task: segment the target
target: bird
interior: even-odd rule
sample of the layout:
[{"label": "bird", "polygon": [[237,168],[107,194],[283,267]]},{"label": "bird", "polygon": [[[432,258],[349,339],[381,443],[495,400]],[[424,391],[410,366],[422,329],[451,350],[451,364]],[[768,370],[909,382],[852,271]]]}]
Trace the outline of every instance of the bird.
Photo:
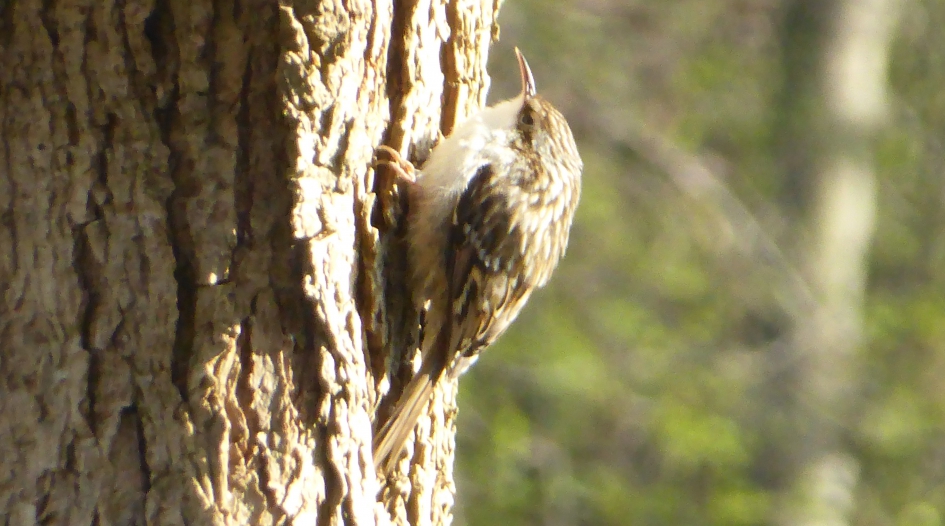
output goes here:
[{"label": "bird", "polygon": [[530,67],[519,49],[515,49],[523,86],[519,95],[474,113],[434,146],[425,163],[418,170],[391,147],[379,147],[392,157],[391,165],[407,185],[408,205],[406,236],[410,288],[418,311],[423,312],[420,367],[401,394],[384,426],[375,435],[373,451],[376,471],[388,473],[403,453],[404,446],[440,379],[456,380],[514,321],[534,290],[546,285],[567,248],[571,227],[580,196],[583,163],[567,120],[549,101],[538,94]]}]

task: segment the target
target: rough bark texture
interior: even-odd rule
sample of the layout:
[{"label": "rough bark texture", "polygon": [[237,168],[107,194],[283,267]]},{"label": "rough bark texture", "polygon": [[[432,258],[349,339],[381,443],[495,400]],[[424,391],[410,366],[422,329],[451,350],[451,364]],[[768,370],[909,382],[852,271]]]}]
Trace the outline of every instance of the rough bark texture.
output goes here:
[{"label": "rough bark texture", "polygon": [[[376,146],[385,141],[422,159],[438,133],[484,102],[486,51],[496,30],[497,3],[330,1],[274,2],[15,0],[0,3],[0,516],[5,524],[360,524],[387,523],[442,524],[449,522],[453,495],[451,464],[455,389],[446,389],[433,405],[408,477],[399,472],[383,488],[374,474],[370,448],[376,409],[391,384],[391,399],[410,372],[402,368],[387,382],[387,367],[412,354],[417,330],[404,285],[396,199],[387,214],[378,209],[371,163]],[[386,196],[390,177],[378,179],[379,197]]]}]

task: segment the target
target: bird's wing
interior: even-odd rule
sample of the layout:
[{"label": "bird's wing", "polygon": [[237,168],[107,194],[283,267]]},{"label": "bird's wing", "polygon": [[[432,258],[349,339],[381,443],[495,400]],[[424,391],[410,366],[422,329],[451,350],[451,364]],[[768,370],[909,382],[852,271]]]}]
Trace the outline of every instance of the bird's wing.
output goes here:
[{"label": "bird's wing", "polygon": [[[471,180],[455,207],[448,237],[447,269],[450,310],[445,325],[449,325],[449,356],[461,360],[474,358],[481,349],[489,345],[501,334],[516,315],[527,297],[528,289],[519,270],[522,244],[521,233],[501,185],[510,183],[499,179],[490,165],[482,165]],[[453,375],[459,375],[465,367],[447,363]]]}]

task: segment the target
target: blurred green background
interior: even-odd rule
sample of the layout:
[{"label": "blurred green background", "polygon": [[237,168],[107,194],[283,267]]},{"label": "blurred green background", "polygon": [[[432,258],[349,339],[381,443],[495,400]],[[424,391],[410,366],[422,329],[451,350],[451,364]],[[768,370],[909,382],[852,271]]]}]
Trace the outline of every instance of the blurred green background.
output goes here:
[{"label": "blurred green background", "polygon": [[501,39],[490,55],[491,101],[516,95],[519,83],[512,47],[520,46],[531,64],[539,89],[569,118],[585,162],[584,191],[567,256],[547,289],[537,294],[514,326],[460,383],[457,524],[731,525],[780,524],[934,526],[945,521],[945,48],[945,2],[930,0],[783,1],[767,0],[508,0],[501,9]]}]

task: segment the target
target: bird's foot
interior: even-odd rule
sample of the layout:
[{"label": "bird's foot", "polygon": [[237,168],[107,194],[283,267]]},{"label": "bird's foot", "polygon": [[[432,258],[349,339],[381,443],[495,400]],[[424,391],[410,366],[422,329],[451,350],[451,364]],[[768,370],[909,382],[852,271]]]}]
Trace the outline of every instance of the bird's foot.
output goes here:
[{"label": "bird's foot", "polygon": [[391,167],[401,181],[412,184],[416,182],[416,170],[413,164],[409,161],[403,158],[399,152],[391,147],[386,145],[382,145],[377,148],[378,152],[384,152],[390,155],[391,159],[377,159],[377,164],[385,164]]}]

